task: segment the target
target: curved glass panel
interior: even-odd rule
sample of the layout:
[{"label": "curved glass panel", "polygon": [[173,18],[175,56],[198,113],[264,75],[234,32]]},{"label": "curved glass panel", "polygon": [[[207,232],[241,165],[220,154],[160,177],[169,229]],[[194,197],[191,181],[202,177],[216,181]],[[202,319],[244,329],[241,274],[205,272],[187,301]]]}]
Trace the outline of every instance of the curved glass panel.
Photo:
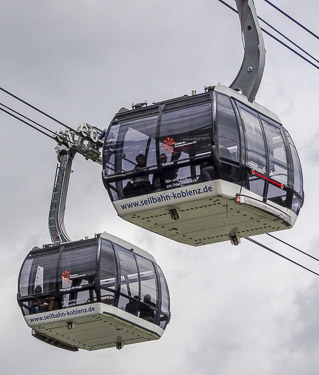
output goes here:
[{"label": "curved glass panel", "polygon": [[247,110],[241,105],[239,105],[239,109],[241,117],[243,121],[245,135],[246,141],[246,165],[250,168],[264,174],[266,173],[266,152],[263,135],[262,128],[257,115]]},{"label": "curved glass panel", "polygon": [[298,215],[303,203],[303,201],[298,197],[294,194],[293,197],[292,206],[291,208],[293,212],[297,215]]},{"label": "curved glass panel", "polygon": [[59,254],[60,253],[57,252],[53,253],[49,253],[37,256],[26,261],[23,266],[20,277],[20,296],[32,296],[33,300],[23,304],[25,314],[34,313],[38,313],[56,309],[60,307],[58,301],[55,301],[56,293],[58,287],[57,272],[57,265]]},{"label": "curved glass panel", "polygon": [[21,297],[29,295],[29,281],[31,269],[33,261],[33,259],[27,259],[24,263],[21,270],[20,274],[19,283],[19,293]]},{"label": "curved glass panel", "polygon": [[70,292],[63,294],[62,308],[64,308],[86,303],[93,301],[96,298],[95,293],[89,291],[88,286],[94,282],[97,270],[97,250],[96,246],[88,246],[88,247],[72,249],[65,249],[62,253],[59,271],[59,277],[61,281],[61,287],[60,291],[65,292]]},{"label": "curved glass panel", "polygon": [[128,297],[136,298],[137,301],[139,297],[139,279],[137,266],[134,254],[133,252],[126,249],[117,244],[114,243],[114,248],[118,255],[120,263],[120,297],[118,307],[124,310],[129,309],[128,303],[131,301]]},{"label": "curved glass panel", "polygon": [[[239,111],[242,119],[244,129],[246,148],[246,164],[252,171],[256,171],[264,175],[266,174],[266,164],[267,166],[266,150],[263,135],[262,128],[257,114],[250,110],[247,110],[245,106],[239,103],[238,104]],[[264,194],[265,181],[261,179],[252,173],[248,173],[249,185],[248,189],[262,197]]]},{"label": "curved glass panel", "polygon": [[[159,139],[160,165],[165,168],[158,173],[162,173],[161,187],[165,189],[188,185],[196,182],[200,174],[200,170],[194,166],[182,166],[179,164],[190,162],[197,157],[210,157],[212,149],[212,104],[209,102],[196,105],[163,112],[161,122]],[[157,180],[161,180],[156,174]],[[157,183],[157,188],[161,185]]]},{"label": "curved glass panel", "polygon": [[294,179],[293,186],[293,190],[302,197],[303,197],[303,179],[301,166],[298,154],[295,146],[288,132],[286,130],[286,133],[290,148],[292,156],[293,166],[293,173]]},{"label": "curved glass panel", "polygon": [[116,182],[109,185],[113,199],[121,199],[152,192],[154,189],[151,184],[152,176],[147,172],[147,168],[151,167],[155,168],[157,166],[156,155],[156,133],[158,116],[156,115],[124,122],[116,125],[112,125],[104,145],[104,163],[106,163],[106,171],[108,175],[116,174],[120,176],[130,172],[138,172],[133,176],[123,181]]},{"label": "curved glass panel", "polygon": [[118,142],[118,135],[120,127],[120,125],[114,125],[112,126],[111,126],[104,144],[103,153],[103,167],[106,168],[106,171],[108,175],[114,174],[116,169],[115,168],[115,156],[119,154],[120,156],[122,152],[122,151],[120,146]]},{"label": "curved glass panel", "polygon": [[279,187],[270,183],[268,184],[267,199],[268,199],[273,202],[282,206],[286,206],[287,196],[287,191],[284,190]]},{"label": "curved glass panel", "polygon": [[283,137],[280,128],[276,126],[269,121],[268,120],[262,119],[266,137],[268,149],[269,165],[269,177],[274,180],[282,184],[287,185],[288,177],[287,157]]},{"label": "curved glass panel", "polygon": [[35,289],[39,286],[38,291],[41,287],[41,292],[37,293],[47,293],[52,291],[56,291],[57,287],[57,265],[59,254],[58,252],[56,253],[47,254],[32,258],[32,266],[30,271],[29,288],[28,295],[36,294]]},{"label": "curved glass panel", "polygon": [[158,292],[156,275],[153,263],[143,257],[137,256],[137,260],[139,268],[140,273],[141,289],[141,301],[143,302],[140,307],[140,312],[139,317],[152,322],[155,322],[157,308],[156,308],[158,301]]},{"label": "curved glass panel", "polygon": [[166,325],[168,322],[170,313],[169,310],[169,294],[167,285],[166,280],[164,276],[162,271],[158,265],[156,265],[157,271],[159,275],[159,279],[161,288],[161,309],[160,322],[160,326],[164,329]]},{"label": "curved glass panel", "polygon": [[217,129],[219,149],[219,154],[220,158],[238,162],[240,161],[240,144],[239,131],[236,117],[231,102],[229,98],[223,95],[217,95]]},{"label": "curved glass panel", "polygon": [[[263,124],[267,142],[268,155],[269,161],[269,173],[270,183],[268,185],[267,199],[268,199],[280,205],[284,206],[286,205],[287,193],[282,187],[287,186],[288,180],[288,173],[287,158],[285,146],[283,137],[280,128],[270,121],[270,120],[262,118],[262,122]],[[270,182],[274,180],[275,183]]]},{"label": "curved glass panel", "polygon": [[101,240],[100,259],[100,276],[101,298],[101,302],[111,305],[113,305],[115,300],[115,296],[114,292],[117,287],[117,277],[115,256],[113,248],[111,242],[106,240]]}]

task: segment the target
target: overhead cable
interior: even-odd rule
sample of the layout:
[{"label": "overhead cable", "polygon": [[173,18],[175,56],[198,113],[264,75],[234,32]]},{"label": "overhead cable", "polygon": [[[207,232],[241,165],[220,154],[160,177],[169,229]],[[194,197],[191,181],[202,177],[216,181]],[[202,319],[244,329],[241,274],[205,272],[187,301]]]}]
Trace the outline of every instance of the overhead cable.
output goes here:
[{"label": "overhead cable", "polygon": [[14,113],[23,118],[33,123],[43,129],[54,135],[56,133],[51,130],[52,129],[46,128],[46,127],[31,119],[18,112],[7,106],[2,103],[0,103],[0,107],[1,106],[7,109],[13,113]]},{"label": "overhead cable", "polygon": [[269,236],[281,242],[286,245],[303,254],[317,261],[319,261],[319,259],[311,255],[306,252],[303,251],[288,243],[269,233],[265,233]]},{"label": "overhead cable", "polygon": [[[56,138],[50,135],[42,130],[31,124],[21,118],[6,110],[0,107],[0,110],[8,114],[16,119],[17,119],[27,125],[43,134],[52,139],[56,141]],[[44,126],[43,128],[45,128]]]},{"label": "overhead cable", "polygon": [[[319,69],[319,65],[314,64],[314,63],[301,54],[299,53],[291,47],[286,44],[282,41],[269,32],[263,28],[261,26],[261,29],[264,33],[268,35],[288,49],[313,66],[318,69]],[[239,12],[234,8],[228,4],[223,0],[217,0],[226,6],[230,9],[237,13]],[[306,54],[317,61],[317,60],[308,53]],[[258,17],[262,22],[266,22],[265,21]],[[297,47],[301,49],[299,46]]]},{"label": "overhead cable", "polygon": [[294,18],[290,16],[285,12],[283,11],[278,7],[268,0],[266,0],[264,1],[273,7],[278,11],[284,15],[299,26],[316,38],[319,39],[319,36],[318,36],[314,33],[304,26],[299,22],[294,19]]},{"label": "overhead cable", "polygon": [[319,69],[319,65],[317,65],[312,62],[296,51],[292,48],[290,47],[279,39],[277,38],[273,35],[267,31],[265,29],[261,28],[262,31],[273,38],[274,39],[281,44],[300,57],[307,62],[316,68]]},{"label": "overhead cable", "polygon": [[319,274],[308,268],[283,255],[268,247],[254,240],[249,237],[246,237],[244,238],[251,242],[281,257],[298,266],[306,270],[311,273],[316,274],[314,275],[319,276]]},{"label": "overhead cable", "polygon": [[19,101],[35,110],[45,116],[56,122],[70,130],[77,133],[74,129],[51,116],[34,106],[20,98],[6,90],[0,87],[0,90],[12,97]]},{"label": "overhead cable", "polygon": [[281,36],[287,40],[296,47],[304,53],[310,57],[314,60],[319,63],[319,60],[314,57],[309,53],[305,50],[290,39],[274,27],[268,23],[268,22],[261,18],[262,17],[257,16],[259,20],[260,19],[263,22],[269,27],[275,31]]}]

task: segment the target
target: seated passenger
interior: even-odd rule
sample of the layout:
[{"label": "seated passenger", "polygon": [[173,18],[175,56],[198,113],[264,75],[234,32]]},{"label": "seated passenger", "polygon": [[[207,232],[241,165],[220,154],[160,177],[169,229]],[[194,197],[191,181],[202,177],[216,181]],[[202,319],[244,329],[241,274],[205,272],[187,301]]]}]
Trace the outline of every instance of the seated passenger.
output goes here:
[{"label": "seated passenger", "polygon": [[139,301],[137,294],[136,296],[135,294],[134,299],[131,300],[126,304],[125,311],[137,316],[138,314],[139,304],[138,299]]},{"label": "seated passenger", "polygon": [[140,313],[139,317],[150,322],[154,322],[155,314],[156,303],[151,302],[151,296],[148,294],[146,294],[143,300],[144,304],[141,304],[140,309]]},{"label": "seated passenger", "polygon": [[48,305],[45,301],[44,299],[40,298],[40,296],[38,295],[42,294],[42,287],[39,285],[37,285],[34,290],[35,296],[33,302],[32,300],[32,304],[31,313],[38,313],[47,311],[48,307]]},{"label": "seated passenger", "polygon": [[57,290],[58,288],[57,284],[54,283],[50,285],[50,290],[52,291],[47,299],[48,305],[48,309],[49,311],[56,310],[61,308],[60,299],[60,298],[59,294]]},{"label": "seated passenger", "polygon": [[215,167],[212,164],[212,162],[205,162],[200,165],[200,182],[204,182],[213,180],[217,178],[217,175]]},{"label": "seated passenger", "polygon": [[[176,179],[177,175],[177,170],[176,168],[174,169],[163,169],[154,174],[152,183],[156,190],[161,190],[162,187],[165,188],[174,180]],[[163,152],[160,156],[160,162],[163,167],[167,162],[167,155]]]},{"label": "seated passenger", "polygon": [[142,170],[134,177],[132,183],[131,181],[127,183],[123,190],[125,197],[131,197],[137,195],[145,194],[149,193],[154,190],[153,189],[150,183],[148,174],[142,169],[146,167],[146,159],[144,155],[140,154],[136,156],[136,160],[137,164],[135,166],[135,170],[137,171]]}]

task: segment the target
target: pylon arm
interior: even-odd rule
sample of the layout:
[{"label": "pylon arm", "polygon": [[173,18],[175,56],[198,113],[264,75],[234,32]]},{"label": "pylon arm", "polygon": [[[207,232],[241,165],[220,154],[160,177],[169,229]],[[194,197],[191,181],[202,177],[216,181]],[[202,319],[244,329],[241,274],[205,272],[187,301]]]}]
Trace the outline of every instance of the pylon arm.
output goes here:
[{"label": "pylon arm", "polygon": [[56,149],[58,156],[58,161],[52,195],[48,222],[51,239],[54,244],[57,244],[71,241],[64,227],[64,219],[65,207],[70,177],[73,158],[76,152],[73,150],[63,145],[58,145]]},{"label": "pylon arm", "polygon": [[253,0],[235,0],[237,7],[243,33],[245,46],[244,56],[242,64],[238,74],[234,81],[229,87],[235,90],[240,91],[247,97],[250,102],[253,102],[259,88],[262,78],[265,62],[265,48],[261,29],[257,17],[256,11]]}]

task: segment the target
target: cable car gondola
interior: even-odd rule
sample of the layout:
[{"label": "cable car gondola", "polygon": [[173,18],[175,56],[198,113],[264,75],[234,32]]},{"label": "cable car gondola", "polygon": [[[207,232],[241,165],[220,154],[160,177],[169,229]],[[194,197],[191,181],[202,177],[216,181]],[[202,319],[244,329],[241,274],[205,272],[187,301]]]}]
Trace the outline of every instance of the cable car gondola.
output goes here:
[{"label": "cable car gondola", "polygon": [[19,277],[18,301],[26,322],[32,329],[32,335],[45,342],[64,349],[75,351],[79,349],[92,350],[113,347],[121,349],[124,345],[159,339],[162,335],[170,319],[170,308],[169,293],[165,278],[160,268],[150,254],[116,237],[104,233],[90,239],[55,245],[48,245],[41,248],[34,248],[27,256],[22,266]]},{"label": "cable car gondola", "polygon": [[262,77],[265,60],[265,52],[262,35],[252,0],[236,0],[238,12],[242,23],[241,27],[245,40],[245,53],[241,68],[230,88],[220,85],[207,87],[204,93],[168,100],[148,106],[144,103],[129,110],[122,108],[114,117],[106,133],[103,149],[103,162],[102,179],[117,212],[120,217],[139,226],[182,243],[198,246],[228,240],[235,244],[243,237],[290,228],[294,225],[304,200],[302,173],[297,151],[291,138],[277,116],[269,110],[254,102]]},{"label": "cable car gondola", "polygon": [[303,202],[302,172],[296,149],[288,132],[284,129],[276,115],[256,103],[250,103],[245,96],[229,88],[219,85],[197,95],[184,97],[142,108],[118,113],[109,127],[104,146],[104,163],[103,180],[119,216],[128,221],[177,241],[195,246],[227,240],[233,236],[241,237],[285,229],[293,226]]}]

